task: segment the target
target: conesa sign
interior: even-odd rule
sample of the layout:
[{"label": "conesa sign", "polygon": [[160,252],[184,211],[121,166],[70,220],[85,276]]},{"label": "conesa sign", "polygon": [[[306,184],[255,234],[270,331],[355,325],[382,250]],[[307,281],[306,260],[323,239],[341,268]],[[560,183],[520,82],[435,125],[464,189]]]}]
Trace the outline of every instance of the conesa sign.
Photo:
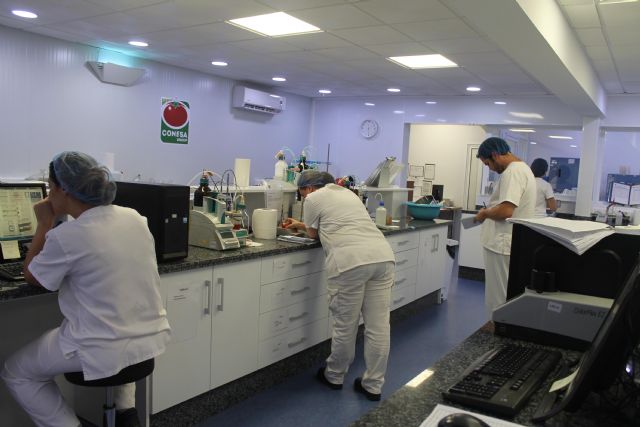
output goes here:
[{"label": "conesa sign", "polygon": [[161,121],[161,141],[167,143],[188,144],[189,122],[189,103],[185,101],[179,101],[168,98],[162,98]]}]

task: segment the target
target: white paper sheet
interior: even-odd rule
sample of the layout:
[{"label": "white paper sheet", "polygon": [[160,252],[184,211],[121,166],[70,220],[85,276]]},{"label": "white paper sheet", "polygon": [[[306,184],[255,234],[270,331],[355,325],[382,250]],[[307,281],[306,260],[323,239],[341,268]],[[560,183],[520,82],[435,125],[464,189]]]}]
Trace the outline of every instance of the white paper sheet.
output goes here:
[{"label": "white paper sheet", "polygon": [[442,404],[438,404],[427,418],[422,423],[419,427],[437,427],[438,422],[443,418],[450,414],[457,413],[468,413],[480,419],[488,424],[492,427],[522,427],[522,425],[506,421],[485,415],[472,412]]},{"label": "white paper sheet", "polygon": [[10,241],[0,241],[3,259],[7,260],[12,259],[20,259],[20,253],[18,244],[18,240],[12,240]]},{"label": "white paper sheet", "polygon": [[480,222],[476,222],[474,217],[468,217],[461,220],[461,225],[465,228],[463,229],[468,229],[479,225],[482,223]]}]

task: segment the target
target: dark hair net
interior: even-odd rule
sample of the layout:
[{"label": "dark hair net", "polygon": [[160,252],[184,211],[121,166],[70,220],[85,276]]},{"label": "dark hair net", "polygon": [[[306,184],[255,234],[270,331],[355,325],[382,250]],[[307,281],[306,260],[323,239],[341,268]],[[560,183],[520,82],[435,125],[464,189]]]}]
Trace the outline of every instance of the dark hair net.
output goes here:
[{"label": "dark hair net", "polygon": [[324,185],[336,182],[333,176],[327,172],[322,172],[315,170],[305,170],[299,175],[297,182],[297,186],[300,188],[311,186],[320,188],[326,186]]},{"label": "dark hair net", "polygon": [[495,153],[499,155],[503,155],[510,152],[510,148],[505,140],[501,138],[495,137],[491,137],[483,141],[478,150],[477,157],[483,159],[488,159],[492,158],[492,154]]},{"label": "dark hair net", "polygon": [[84,153],[73,151],[67,151],[59,154],[54,157],[51,163],[55,174],[55,179],[60,185],[62,189],[75,198],[80,201],[94,206],[103,205],[109,205],[114,200],[116,193],[116,185],[108,169],[100,164],[92,157]]}]

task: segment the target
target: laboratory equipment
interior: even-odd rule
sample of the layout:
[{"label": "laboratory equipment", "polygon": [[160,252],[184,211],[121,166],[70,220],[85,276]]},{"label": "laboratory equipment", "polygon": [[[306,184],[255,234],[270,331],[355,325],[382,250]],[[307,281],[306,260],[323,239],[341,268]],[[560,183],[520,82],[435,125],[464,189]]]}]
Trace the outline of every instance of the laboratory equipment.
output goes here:
[{"label": "laboratory equipment", "polygon": [[202,209],[203,203],[203,197],[211,195],[211,190],[208,184],[209,180],[204,170],[200,179],[199,186],[194,193],[193,203],[194,209]]},{"label": "laboratory equipment", "polygon": [[240,243],[233,230],[233,224],[226,220],[225,210],[226,206],[225,201],[218,198],[205,197],[204,202],[203,211],[192,209],[188,237],[189,244],[195,246],[218,250],[225,250],[239,248]]},{"label": "laboratory equipment", "polygon": [[277,162],[275,163],[274,174],[274,180],[287,181],[287,173],[288,165],[285,160],[285,156],[283,152],[279,151],[276,155]]}]

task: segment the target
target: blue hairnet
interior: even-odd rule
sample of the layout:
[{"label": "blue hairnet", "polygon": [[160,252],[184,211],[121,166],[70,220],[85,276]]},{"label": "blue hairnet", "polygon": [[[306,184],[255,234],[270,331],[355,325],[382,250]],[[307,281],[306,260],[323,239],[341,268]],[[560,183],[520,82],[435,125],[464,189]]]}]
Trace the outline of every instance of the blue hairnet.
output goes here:
[{"label": "blue hairnet", "polygon": [[55,173],[55,178],[63,190],[81,202],[95,206],[102,205],[108,205],[114,200],[116,193],[116,185],[108,169],[100,164],[92,157],[84,153],[73,151],[66,151],[55,156],[52,161],[53,169]]},{"label": "blue hairnet", "polygon": [[510,152],[510,148],[505,140],[501,138],[497,137],[491,137],[484,140],[478,149],[477,158],[486,159],[491,159],[493,153],[500,155],[506,154]]},{"label": "blue hairnet", "polygon": [[300,188],[311,186],[320,188],[325,186],[327,184],[336,182],[333,176],[327,172],[322,172],[315,170],[305,170],[299,175],[297,182],[297,186]]}]

